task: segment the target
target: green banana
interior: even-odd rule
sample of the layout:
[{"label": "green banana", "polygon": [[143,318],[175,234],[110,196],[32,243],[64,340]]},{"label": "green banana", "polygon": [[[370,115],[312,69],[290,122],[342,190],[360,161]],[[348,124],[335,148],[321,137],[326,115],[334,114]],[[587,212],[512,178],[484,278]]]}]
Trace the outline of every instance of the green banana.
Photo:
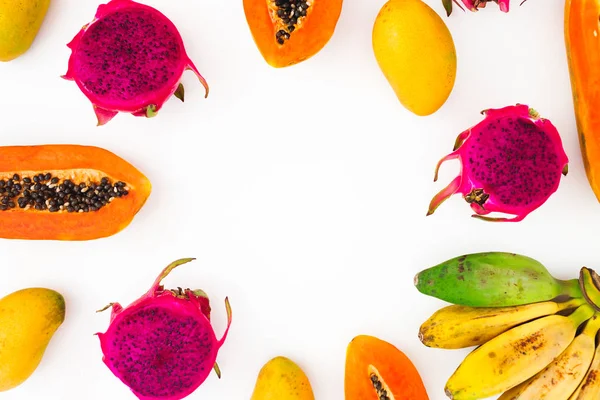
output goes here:
[{"label": "green banana", "polygon": [[564,352],[545,368],[533,377],[504,393],[498,400],[567,400],[583,380],[592,362],[595,351],[595,339],[600,326],[600,317],[597,313],[586,325],[581,334],[577,336]]},{"label": "green banana", "polygon": [[582,293],[585,298],[591,305],[595,307],[597,311],[600,311],[600,276],[593,270],[582,266],[580,273],[579,282]]},{"label": "green banana", "polygon": [[419,338],[424,345],[434,348],[455,349],[481,345],[509,329],[528,321],[544,316],[554,314],[560,311],[575,308],[585,303],[585,299],[573,299],[562,303],[550,301],[534,303],[525,305],[504,307],[474,307],[455,305],[445,307],[437,311],[426,321],[421,326],[419,332]]},{"label": "green banana", "polygon": [[556,315],[546,316],[511,329],[494,338],[472,351],[464,360],[448,381],[445,388],[446,395],[452,400],[471,400],[487,398],[501,393],[527,380],[542,370],[564,351],[568,347],[575,337],[578,327],[594,315],[595,311],[590,305],[584,304],[568,316]]},{"label": "green banana", "polygon": [[415,276],[414,285],[422,293],[454,304],[477,307],[500,307],[520,305],[551,300],[564,295],[574,298],[582,298],[582,293],[577,279],[565,280],[555,279],[541,263],[531,258],[517,254],[502,252],[485,252],[463,255],[449,260],[420,272]]}]

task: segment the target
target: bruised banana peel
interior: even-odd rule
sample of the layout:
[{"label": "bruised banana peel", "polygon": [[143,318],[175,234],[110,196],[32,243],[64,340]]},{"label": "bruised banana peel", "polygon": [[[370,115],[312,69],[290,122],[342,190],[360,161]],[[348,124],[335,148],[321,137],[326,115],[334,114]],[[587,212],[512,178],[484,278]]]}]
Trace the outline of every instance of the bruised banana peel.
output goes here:
[{"label": "bruised banana peel", "polygon": [[574,339],[579,326],[594,316],[595,310],[589,304],[584,304],[568,316],[556,315],[550,315],[516,327],[502,334],[487,342],[470,353],[446,383],[445,392],[450,399],[457,400],[464,400],[481,399],[497,395],[527,380],[545,368],[569,346]]},{"label": "bruised banana peel", "polygon": [[437,311],[426,321],[420,326],[419,338],[424,345],[434,348],[457,349],[481,345],[516,326],[541,317],[557,313],[568,309],[575,308],[585,303],[584,299],[580,298],[562,302],[547,301],[518,306],[500,307],[472,307],[456,305],[447,306]]}]

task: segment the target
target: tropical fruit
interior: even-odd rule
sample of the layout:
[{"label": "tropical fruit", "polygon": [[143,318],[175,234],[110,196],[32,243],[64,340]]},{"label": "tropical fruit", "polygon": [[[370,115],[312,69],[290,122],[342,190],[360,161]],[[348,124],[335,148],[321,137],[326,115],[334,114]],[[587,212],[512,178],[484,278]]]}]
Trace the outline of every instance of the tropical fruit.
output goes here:
[{"label": "tropical fruit", "polygon": [[312,57],[322,50],[332,37],[342,10],[342,0],[243,0],[244,13],[253,39],[265,61],[271,66],[277,68],[286,67],[300,63]]},{"label": "tropical fruit", "polygon": [[558,357],[535,376],[504,393],[498,400],[536,400],[567,399],[576,389],[587,372],[594,355],[596,338],[600,324],[600,315],[596,314],[593,318],[588,321],[584,329]]},{"label": "tropical fruit", "polygon": [[24,383],[35,371],[39,365],[54,335],[65,319],[65,298],[55,290],[44,288],[28,288],[11,293],[0,300],[0,392],[8,391]]},{"label": "tropical fruit", "polygon": [[[596,341],[596,346],[591,364],[579,384],[577,388],[568,400],[591,400],[600,398],[600,341]],[[584,267],[580,271],[580,275],[579,279],[582,290],[587,301],[598,311],[600,311],[600,276],[594,270]],[[590,328],[586,327],[588,331],[588,336],[594,336],[593,330],[596,326]],[[598,312],[594,318],[600,319]],[[599,323],[597,320],[596,325]]]},{"label": "tropical fruit", "polygon": [[519,305],[551,300],[564,295],[576,298],[582,297],[578,279],[563,280],[555,279],[539,261],[523,255],[505,252],[481,252],[458,256],[421,271],[414,277],[414,283],[417,289],[422,293],[454,304],[477,307],[501,307]]},{"label": "tropical fruit", "polygon": [[0,237],[11,239],[52,240],[89,240],[110,236],[126,228],[145,203],[151,192],[151,183],[140,171],[126,161],[105,149],[90,146],[68,145],[41,145],[37,146],[0,146]]},{"label": "tropical fruit", "polygon": [[401,104],[411,112],[419,116],[426,116],[434,113],[446,102],[454,86],[457,67],[457,59],[455,45],[451,34],[441,17],[422,0],[389,0],[380,10],[375,20],[372,32],[372,46],[377,63]]},{"label": "tropical fruit", "polygon": [[[549,120],[539,117],[539,113],[525,105],[518,104],[498,109],[489,109],[482,112],[486,117],[483,121],[459,134],[456,140],[453,152],[442,158],[436,166],[434,181],[437,181],[439,168],[446,161],[456,159],[460,160],[461,172],[451,183],[439,192],[431,201],[427,215],[431,215],[443,202],[456,193],[460,193],[475,213],[473,217],[489,221],[505,221],[518,222],[545,203],[558,188],[562,176],[568,173],[568,159],[563,148],[559,133]],[[495,212],[513,215],[512,218],[490,217],[486,215]]]},{"label": "tropical fruit", "polygon": [[421,377],[418,371],[410,359],[401,351],[390,343],[369,335],[359,335],[352,339],[347,348],[344,386],[345,394],[345,400],[428,400],[429,398]]},{"label": "tropical fruit", "polygon": [[594,309],[585,303],[568,316],[558,315],[546,316],[516,327],[494,338],[474,350],[466,357],[458,368],[446,383],[445,391],[448,397],[455,400],[468,399],[482,399],[499,394],[525,381],[545,368],[569,346],[575,337],[578,327],[594,315]]},{"label": "tropical fruit", "polygon": [[[482,8],[485,8],[487,3],[494,2],[498,4],[501,11],[506,13],[509,12],[510,0],[461,0],[465,7],[470,11],[475,12]],[[465,10],[458,0],[442,0],[443,4],[448,16],[450,16],[452,12],[453,4],[454,2],[460,9]],[[521,3],[522,5],[526,0]]]},{"label": "tropical fruit", "polygon": [[600,276],[595,271],[591,269],[586,267],[582,267],[580,271],[579,281],[581,289],[582,294],[590,304],[596,308],[596,310],[600,311]]},{"label": "tropical fruit", "polygon": [[77,34],[68,45],[72,52],[68,65],[68,71],[62,78],[74,81],[85,96],[91,101],[98,120],[98,125],[104,125],[116,116],[118,112],[130,113],[139,117],[154,117],[166,101],[174,95],[184,101],[184,90],[180,80],[185,70],[192,70],[205,88],[207,97],[209,89],[206,82],[186,53],[183,41],[175,25],[164,15],[154,8],[129,0],[112,0],[99,6],[94,19]]},{"label": "tropical fruit", "polygon": [[5,62],[12,61],[27,52],[30,48],[38,34],[47,13],[50,4],[50,0],[0,0],[0,61]]},{"label": "tropical fruit", "polygon": [[209,299],[204,291],[187,289],[165,289],[161,282],[174,268],[195,259],[187,258],[175,261],[164,268],[149,290],[137,300],[125,308],[118,303],[111,303],[100,312],[112,307],[110,324],[106,332],[98,334],[103,355],[103,361],[113,374],[118,378],[141,400],[179,400],[191,395],[206,379],[213,368],[219,378],[221,373],[216,360],[218,351],[225,342],[231,322],[231,309],[227,297],[225,301],[228,320],[226,329],[221,339],[217,339],[211,325],[210,316],[211,309]]},{"label": "tropical fruit", "polygon": [[[501,395],[500,400],[581,400],[596,399],[600,391],[597,375],[600,371],[600,352],[598,346],[598,332],[600,328],[600,311],[597,302],[600,298],[599,276],[589,268],[581,268],[577,289],[571,281],[558,281],[569,284],[562,287],[540,264],[526,257],[515,255],[523,264],[499,263],[491,270],[486,261],[479,265],[479,255],[484,253],[477,253],[469,262],[470,275],[465,275],[465,281],[471,279],[474,273],[482,279],[469,282],[471,306],[455,304],[441,308],[420,326],[419,338],[428,348],[455,349],[477,346],[467,356],[446,383],[445,394],[453,400],[476,400]],[[432,271],[432,275],[441,279],[432,279],[428,290],[433,293],[442,293],[441,299],[463,299],[444,288],[450,281],[442,279],[454,273],[452,268],[440,266]],[[491,306],[483,293],[490,291],[498,292],[516,285],[516,291],[507,290],[508,301],[500,306]],[[555,286],[548,292],[527,286],[528,281],[536,282],[541,286]],[[461,258],[461,264],[466,270],[465,256],[451,260],[450,266]],[[532,293],[525,297],[517,294],[519,290]],[[529,270],[523,267],[528,263],[535,267]],[[453,278],[458,286],[464,281]],[[485,271],[489,272],[489,283],[485,278]],[[501,257],[505,257],[510,253],[497,253]],[[486,253],[488,258],[496,253]],[[439,292],[435,286],[443,287]]]},{"label": "tropical fruit", "polygon": [[293,361],[287,357],[279,356],[270,360],[263,366],[259,372],[255,386],[250,400],[314,400],[315,398],[309,379],[302,369]]},{"label": "tropical fruit", "polygon": [[496,307],[473,307],[458,305],[451,305],[438,310],[425,322],[420,326],[419,338],[423,344],[429,347],[449,349],[457,349],[481,345],[513,327],[540,317],[550,315],[585,304],[585,299],[579,298],[563,302],[547,301],[516,306]]},{"label": "tropical fruit", "polygon": [[600,398],[600,346],[597,345],[594,354],[592,362],[587,372],[577,388],[569,398],[568,400],[592,400]]},{"label": "tropical fruit", "polygon": [[566,0],[564,8],[564,34],[573,100],[576,124],[583,163],[589,183],[596,197],[600,202],[600,98],[596,95],[600,84],[600,44],[597,37],[598,23],[598,17],[600,13],[600,2],[596,0]]}]

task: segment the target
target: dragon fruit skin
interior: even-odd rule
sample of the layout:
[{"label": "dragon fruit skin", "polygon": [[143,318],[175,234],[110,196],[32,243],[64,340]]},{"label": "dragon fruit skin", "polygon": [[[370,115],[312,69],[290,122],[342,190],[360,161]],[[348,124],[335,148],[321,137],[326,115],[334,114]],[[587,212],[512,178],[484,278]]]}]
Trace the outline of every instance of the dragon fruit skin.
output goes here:
[{"label": "dragon fruit skin", "polygon": [[173,23],[164,15],[154,8],[129,0],[111,0],[107,3],[100,5],[92,22],[86,24],[67,46],[71,49],[67,73],[61,77],[67,80],[75,81],[81,91],[91,101],[98,120],[98,125],[103,125],[110,121],[118,112],[130,113],[135,116],[154,117],[172,95],[184,101],[184,89],[180,82],[183,73],[187,70],[193,71],[203,85],[208,96],[209,88],[207,83],[187,54],[181,36]]},{"label": "dragon fruit skin", "polygon": [[[485,8],[487,3],[493,1],[499,4],[500,11],[507,13],[509,12],[510,0],[461,0],[467,10],[474,12],[478,11],[478,9]],[[460,3],[456,0],[442,0],[448,16],[450,16],[453,8],[452,3],[454,2],[460,8],[464,11],[464,9]]]},{"label": "dragon fruit skin", "polygon": [[225,299],[228,321],[226,329],[221,339],[217,340],[210,322],[210,305],[208,297],[202,290],[165,290],[161,282],[173,269],[195,259],[188,258],[178,260],[168,265],[160,274],[148,292],[124,309],[119,303],[111,303],[100,312],[112,307],[109,327],[105,333],[97,333],[103,354],[103,363],[141,400],[180,400],[190,395],[206,380],[212,369],[221,377],[220,370],[216,362],[217,354],[227,337],[231,323],[231,310],[228,299]]},{"label": "dragon fruit skin", "polygon": [[[490,109],[483,111],[485,119],[475,126],[463,132],[457,137],[453,152],[441,159],[436,167],[434,181],[437,181],[439,168],[443,162],[454,159],[461,160],[461,172],[449,185],[438,193],[431,201],[427,215],[432,215],[439,205],[455,193],[461,193],[475,213],[473,217],[489,221],[506,221],[517,222],[522,220],[530,213],[541,206],[557,189],[562,175],[567,175],[569,161],[564,151],[559,133],[549,120],[540,118],[536,111],[525,105],[518,104],[498,109]],[[492,212],[497,212],[514,215],[514,218],[496,218],[485,216]]]}]

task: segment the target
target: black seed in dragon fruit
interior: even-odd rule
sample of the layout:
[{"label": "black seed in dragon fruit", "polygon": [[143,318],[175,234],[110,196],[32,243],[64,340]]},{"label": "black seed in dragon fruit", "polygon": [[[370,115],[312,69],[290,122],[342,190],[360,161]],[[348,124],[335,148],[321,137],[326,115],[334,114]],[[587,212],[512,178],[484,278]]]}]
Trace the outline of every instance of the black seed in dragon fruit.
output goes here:
[{"label": "black seed in dragon fruit", "polygon": [[221,339],[217,339],[210,321],[211,303],[203,290],[178,289],[165,289],[161,282],[172,270],[178,266],[193,260],[193,258],[176,260],[167,266],[159,275],[150,289],[125,309],[118,303],[111,303],[101,311],[112,308],[110,323],[106,333],[98,333],[103,354],[103,361],[113,374],[118,378],[141,400],[181,400],[193,393],[207,378],[213,369],[220,379],[221,373],[216,360],[218,351],[225,342],[231,323],[231,308],[226,297],[225,302],[228,320],[226,329]]},{"label": "black seed in dragon fruit", "polygon": [[98,120],[98,125],[103,125],[110,121],[118,112],[128,113],[142,117],[154,117],[166,101],[174,95],[184,101],[184,88],[180,81],[184,72],[189,69],[194,72],[205,89],[205,97],[208,96],[208,85],[186,52],[182,38],[174,24],[164,15],[154,8],[129,0],[112,0],[99,6],[93,21],[83,27],[67,46],[72,50],[68,65],[68,72],[62,77],[68,80],[75,81],[79,88],[92,104]]},{"label": "black seed in dragon fruit", "polygon": [[[454,159],[460,160],[461,172],[451,183],[437,194],[431,201],[427,215],[433,214],[440,204],[456,193],[460,193],[475,213],[473,217],[489,221],[505,221],[518,222],[545,203],[551,195],[555,193],[563,175],[567,175],[569,161],[565,153],[559,133],[553,124],[547,119],[541,118],[537,112],[526,105],[519,104],[498,109],[489,109],[482,112],[485,116],[483,121],[458,135],[453,152],[441,159],[436,167],[434,181],[437,181],[439,167],[446,161]],[[513,217],[492,217],[487,215],[493,212],[507,214]]]}]

